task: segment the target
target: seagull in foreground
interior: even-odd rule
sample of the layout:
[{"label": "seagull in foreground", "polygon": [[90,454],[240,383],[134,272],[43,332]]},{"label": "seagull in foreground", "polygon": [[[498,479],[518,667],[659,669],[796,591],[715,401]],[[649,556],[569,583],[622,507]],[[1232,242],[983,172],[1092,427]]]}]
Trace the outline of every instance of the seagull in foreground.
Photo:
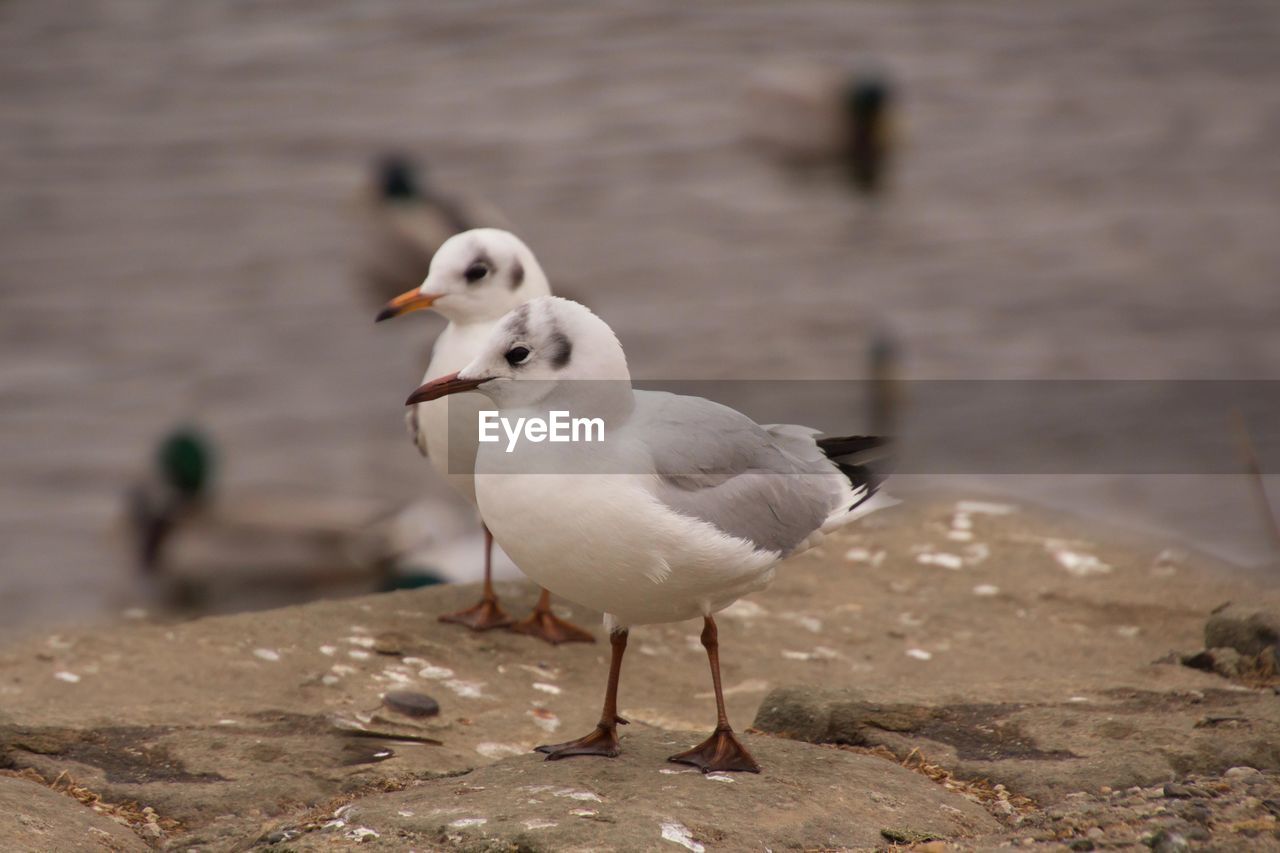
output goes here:
[{"label": "seagull in foreground", "polygon": [[470,364],[422,385],[408,398],[407,406],[478,389],[509,422],[562,411],[603,421],[603,442],[525,443],[517,454],[502,444],[480,444],[475,479],[478,506],[494,537],[532,579],[574,602],[604,611],[613,654],[602,716],[596,729],[581,739],[537,748],[551,760],[580,755],[619,755],[617,699],[618,680],[630,626],[703,618],[701,640],[709,658],[718,716],[715,732],[704,742],[669,759],[708,771],[759,771],[759,765],[737,739],[727,718],[721,686],[715,613],[771,582],[777,563],[814,545],[828,532],[893,501],[883,496],[871,502],[882,480],[868,464],[887,442],[873,437],[816,438],[814,430],[792,425],[760,425],[737,411],[702,398],[633,390],[623,349],[609,326],[582,305],[558,297],[541,297],[510,312],[496,327]]},{"label": "seagull in foreground", "polygon": [[[421,286],[392,299],[377,316],[378,322],[429,307],[451,321],[436,342],[423,382],[448,374],[466,365],[479,353],[505,314],[530,300],[550,294],[549,282],[531,250],[510,232],[494,229],[474,229],[451,237],[440,247]],[[485,397],[473,393],[448,401],[426,402],[408,409],[407,426],[416,446],[453,488],[474,504],[476,497],[473,471],[479,442],[476,428],[449,431],[450,422],[475,425],[479,411],[487,407]],[[544,588],[532,614],[517,624],[501,609],[491,582],[493,535],[484,527],[485,569],[482,601],[470,608],[441,616],[440,621],[459,623],[478,631],[504,627],[557,644],[565,642],[595,642],[594,635],[556,616],[550,609],[550,593]]]}]

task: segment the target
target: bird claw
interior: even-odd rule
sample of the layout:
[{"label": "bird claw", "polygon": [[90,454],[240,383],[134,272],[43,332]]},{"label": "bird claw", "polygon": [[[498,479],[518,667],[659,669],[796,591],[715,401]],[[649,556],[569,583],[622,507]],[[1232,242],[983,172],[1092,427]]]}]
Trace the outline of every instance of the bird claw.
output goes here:
[{"label": "bird claw", "polygon": [[731,728],[717,728],[709,738],[697,746],[687,751],[669,757],[668,761],[691,765],[706,773],[725,771],[734,771],[760,773],[760,767],[750,753],[738,740]]},{"label": "bird claw", "polygon": [[461,624],[475,631],[482,631],[511,626],[515,621],[503,611],[496,599],[484,598],[477,605],[460,611],[440,615],[437,619],[441,622]]},{"label": "bird claw", "polygon": [[594,731],[581,739],[558,744],[537,746],[535,751],[547,754],[546,760],[558,760],[569,757],[586,755],[608,757],[616,757],[621,751],[615,727],[599,724]]},{"label": "bird claw", "polygon": [[596,642],[596,637],[589,632],[565,620],[561,619],[548,610],[535,610],[527,618],[510,626],[509,630],[541,639],[553,645],[571,642]]}]

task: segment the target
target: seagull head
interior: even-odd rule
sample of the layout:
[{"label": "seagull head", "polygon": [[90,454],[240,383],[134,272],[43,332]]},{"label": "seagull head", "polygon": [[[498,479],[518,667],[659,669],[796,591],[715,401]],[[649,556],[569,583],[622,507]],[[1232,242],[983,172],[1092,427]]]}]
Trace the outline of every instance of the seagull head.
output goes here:
[{"label": "seagull head", "polygon": [[561,297],[543,296],[516,308],[501,319],[479,355],[460,371],[423,384],[407,399],[406,405],[425,402],[456,393],[478,389],[502,409],[536,405],[555,390],[575,380],[615,380],[589,383],[582,387],[593,387],[597,396],[605,389],[623,388],[630,396],[630,376],[623,350],[611,328],[585,306]]},{"label": "seagull head", "polygon": [[420,287],[396,297],[386,304],[375,319],[379,322],[421,309],[431,308],[455,322],[482,322],[495,320],[530,299],[551,293],[548,281],[532,251],[516,236],[503,230],[482,228],[456,234],[443,243],[432,259],[427,277]]}]

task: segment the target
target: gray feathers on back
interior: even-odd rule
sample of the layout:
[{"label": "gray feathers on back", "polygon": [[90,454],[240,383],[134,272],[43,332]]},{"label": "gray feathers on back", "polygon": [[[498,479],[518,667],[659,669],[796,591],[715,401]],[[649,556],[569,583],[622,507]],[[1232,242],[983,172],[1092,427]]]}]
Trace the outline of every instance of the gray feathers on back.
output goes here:
[{"label": "gray feathers on back", "polygon": [[749,541],[758,548],[786,554],[804,542],[840,504],[843,477],[815,444],[812,430],[792,425],[761,426],[737,411],[701,398],[680,396],[661,392],[636,392],[637,408],[632,421],[651,451],[658,480],[657,495],[662,502],[676,512],[707,522],[725,533]]}]

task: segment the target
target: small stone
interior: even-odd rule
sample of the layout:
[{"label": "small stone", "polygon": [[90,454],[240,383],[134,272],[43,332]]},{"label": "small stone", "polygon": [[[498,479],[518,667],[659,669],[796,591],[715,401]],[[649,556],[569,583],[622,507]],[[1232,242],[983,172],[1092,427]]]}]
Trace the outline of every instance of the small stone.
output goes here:
[{"label": "small stone", "polygon": [[411,691],[390,691],[383,696],[383,705],[392,711],[409,717],[420,718],[431,717],[439,714],[439,703],[434,699],[427,695]]},{"label": "small stone", "polygon": [[1248,781],[1252,781],[1261,775],[1259,771],[1253,767],[1243,766],[1238,766],[1228,769],[1224,774],[1224,778],[1233,782]]},{"label": "small stone", "polygon": [[901,828],[883,828],[879,831],[885,839],[896,844],[913,844],[917,845],[937,840],[937,836],[930,833]]},{"label": "small stone", "polygon": [[1092,851],[1096,848],[1095,842],[1087,838],[1078,838],[1069,843],[1069,849],[1076,851]]},{"label": "small stone", "polygon": [[1184,666],[1208,672],[1212,672],[1226,678],[1235,678],[1240,674],[1243,658],[1235,649],[1228,647],[1212,647],[1196,653],[1182,657],[1181,661]]},{"label": "small stone", "polygon": [[1194,823],[1203,824],[1207,825],[1212,820],[1212,812],[1207,806],[1197,803],[1189,803],[1180,812],[1183,818]]},{"label": "small stone", "polygon": [[1146,842],[1151,848],[1154,853],[1184,853],[1190,850],[1190,846],[1186,838],[1178,833],[1163,829],[1156,833]]},{"label": "small stone", "polygon": [[1256,656],[1265,649],[1280,644],[1280,614],[1249,610],[1229,605],[1210,616],[1205,625],[1205,647],[1229,647],[1246,656]]},{"label": "small stone", "polygon": [[1101,840],[1105,835],[1104,831],[1099,827],[1096,826],[1089,829],[1086,833],[1087,837],[1095,841]]},{"label": "small stone", "polygon": [[1201,794],[1196,793],[1192,786],[1173,782],[1167,783],[1163,786],[1163,795],[1168,798],[1177,798],[1184,799],[1199,796]]}]

